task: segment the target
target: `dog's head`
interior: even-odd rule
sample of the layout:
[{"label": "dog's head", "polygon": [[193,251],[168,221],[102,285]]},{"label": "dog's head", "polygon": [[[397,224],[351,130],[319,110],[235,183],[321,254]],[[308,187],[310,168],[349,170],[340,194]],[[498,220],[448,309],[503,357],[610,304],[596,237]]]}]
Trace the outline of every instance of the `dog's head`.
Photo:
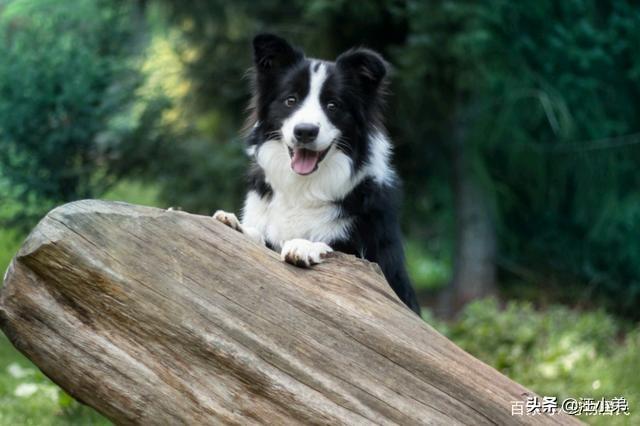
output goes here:
[{"label": "dog's head", "polygon": [[276,167],[286,167],[288,172],[303,176],[311,175],[321,168],[328,168],[331,161],[349,162],[352,171],[357,169],[366,161],[369,154],[368,140],[380,126],[379,115],[387,72],[386,64],[380,55],[368,49],[353,49],[342,54],[333,62],[306,58],[302,51],[290,45],[286,40],[274,35],[265,34],[255,37],[253,42],[255,75],[254,100],[257,119],[251,140],[254,145],[253,150],[260,150],[262,144],[271,143],[270,149],[280,149],[279,157],[288,159],[287,164],[280,164]]}]

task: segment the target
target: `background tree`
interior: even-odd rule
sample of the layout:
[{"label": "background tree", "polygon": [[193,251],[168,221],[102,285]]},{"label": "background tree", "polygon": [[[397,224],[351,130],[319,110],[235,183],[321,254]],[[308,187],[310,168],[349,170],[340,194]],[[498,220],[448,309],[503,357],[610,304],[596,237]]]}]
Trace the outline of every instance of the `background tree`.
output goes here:
[{"label": "background tree", "polygon": [[115,177],[107,167],[118,143],[129,129],[127,116],[139,78],[133,64],[126,59],[135,51],[131,49],[131,8],[122,3],[115,6],[105,1],[79,0],[70,8],[57,1],[14,1],[3,6],[0,22],[0,143],[0,193],[4,199],[1,219],[8,225],[28,226],[56,203],[99,195],[114,182]]}]

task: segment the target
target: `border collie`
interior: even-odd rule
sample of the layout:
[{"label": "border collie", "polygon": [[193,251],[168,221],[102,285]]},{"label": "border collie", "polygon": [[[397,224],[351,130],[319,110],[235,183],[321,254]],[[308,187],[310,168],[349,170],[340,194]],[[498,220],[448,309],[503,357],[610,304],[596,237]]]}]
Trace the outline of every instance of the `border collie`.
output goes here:
[{"label": "border collie", "polygon": [[420,308],[405,268],[396,204],[398,177],[390,164],[391,144],[381,122],[381,111],[386,83],[387,65],[380,55],[368,49],[353,49],[342,54],[333,62],[308,58],[302,52],[277,35],[264,34],[254,37],[254,111],[247,151],[252,160],[249,176],[249,187],[240,221],[231,213],[216,211],[214,218],[281,253],[282,260],[304,268],[319,263],[333,250],[349,253],[379,264],[387,280],[397,295],[410,309],[419,314]]}]

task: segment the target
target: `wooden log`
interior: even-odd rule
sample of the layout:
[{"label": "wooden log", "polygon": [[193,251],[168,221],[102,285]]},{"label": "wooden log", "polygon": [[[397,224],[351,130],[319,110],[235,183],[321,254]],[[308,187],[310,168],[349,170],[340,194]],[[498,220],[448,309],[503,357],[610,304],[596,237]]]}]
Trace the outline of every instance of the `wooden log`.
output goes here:
[{"label": "wooden log", "polygon": [[80,201],[54,209],[33,230],[7,271],[0,297],[0,325],[16,347],[72,396],[93,407],[118,424],[350,424],[501,424],[569,424],[578,422],[569,416],[512,416],[511,404],[532,393],[452,344],[397,300],[376,265],[341,254],[307,271],[281,262],[277,254],[248,240],[243,235],[207,217],[111,202]]}]

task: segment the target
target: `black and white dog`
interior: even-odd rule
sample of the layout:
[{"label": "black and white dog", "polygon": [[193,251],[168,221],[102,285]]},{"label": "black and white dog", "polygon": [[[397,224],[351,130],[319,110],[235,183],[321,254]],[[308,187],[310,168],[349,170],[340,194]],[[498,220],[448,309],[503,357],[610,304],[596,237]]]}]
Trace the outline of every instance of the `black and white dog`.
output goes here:
[{"label": "black and white dog", "polygon": [[421,311],[406,271],[395,200],[398,179],[390,163],[391,145],[381,122],[381,110],[386,82],[387,67],[380,55],[368,49],[356,49],[345,52],[334,62],[306,58],[303,53],[278,36],[265,34],[257,36],[253,41],[255,73],[254,99],[255,122],[249,137],[247,151],[252,160],[248,190],[240,222],[232,212],[216,211],[215,218],[279,252],[284,261],[306,267],[322,262],[324,256],[334,250],[353,254],[379,264],[386,278],[400,299],[417,314]]}]

